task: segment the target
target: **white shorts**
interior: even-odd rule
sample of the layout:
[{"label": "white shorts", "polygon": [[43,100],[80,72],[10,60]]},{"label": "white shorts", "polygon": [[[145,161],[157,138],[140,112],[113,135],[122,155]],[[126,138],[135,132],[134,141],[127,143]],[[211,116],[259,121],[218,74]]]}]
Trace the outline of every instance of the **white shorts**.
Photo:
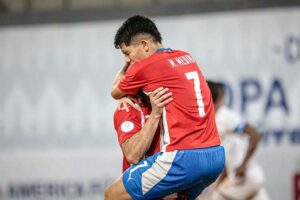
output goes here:
[{"label": "white shorts", "polygon": [[242,182],[243,181],[234,181],[227,179],[223,181],[223,183],[217,188],[219,189],[214,190],[208,199],[211,200],[225,200],[229,199],[240,200],[248,199],[255,200],[269,200],[269,198],[263,184],[261,183],[254,182],[250,180]]}]

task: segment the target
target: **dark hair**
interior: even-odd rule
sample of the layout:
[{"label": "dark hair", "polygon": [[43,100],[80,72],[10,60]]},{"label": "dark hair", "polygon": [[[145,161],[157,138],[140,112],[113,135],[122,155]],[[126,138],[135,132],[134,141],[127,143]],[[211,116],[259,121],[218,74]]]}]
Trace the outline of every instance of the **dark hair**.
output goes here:
[{"label": "dark hair", "polygon": [[114,44],[115,48],[119,48],[119,47],[123,42],[127,45],[129,45],[132,39],[132,37],[136,36],[136,35],[145,33],[146,34],[150,34],[155,42],[157,42],[161,43],[162,40],[161,35],[153,21],[146,17],[138,15],[136,15],[127,19],[118,30],[115,36],[114,40]]},{"label": "dark hair", "polygon": [[141,103],[146,107],[150,109],[151,109],[151,104],[149,96],[147,96],[141,89],[137,92],[136,96],[141,99]]},{"label": "dark hair", "polygon": [[219,82],[217,82],[209,81],[208,79],[207,83],[211,92],[212,98],[213,98],[213,102],[215,103],[221,98],[224,96],[224,86],[223,84]]}]

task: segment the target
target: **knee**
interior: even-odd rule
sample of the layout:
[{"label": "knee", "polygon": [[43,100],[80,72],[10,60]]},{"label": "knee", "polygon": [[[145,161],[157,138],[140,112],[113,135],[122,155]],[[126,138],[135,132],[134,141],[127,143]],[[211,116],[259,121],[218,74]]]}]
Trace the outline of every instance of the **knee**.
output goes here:
[{"label": "knee", "polygon": [[112,195],[112,191],[111,186],[110,186],[106,188],[105,191],[104,196],[104,200],[112,200],[113,199]]},{"label": "knee", "polygon": [[122,184],[124,183],[120,182],[121,179],[119,179],[105,189],[104,194],[104,200],[118,200],[122,199],[123,200],[127,200],[131,199],[130,197],[126,191]]}]

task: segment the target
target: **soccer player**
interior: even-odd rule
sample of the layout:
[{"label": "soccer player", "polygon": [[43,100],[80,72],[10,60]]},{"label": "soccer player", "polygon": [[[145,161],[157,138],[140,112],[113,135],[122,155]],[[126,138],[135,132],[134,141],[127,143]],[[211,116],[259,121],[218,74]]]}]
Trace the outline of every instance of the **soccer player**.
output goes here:
[{"label": "soccer player", "polygon": [[[115,110],[114,117],[114,126],[118,136],[118,140],[122,150],[123,154],[123,173],[132,164],[136,164],[144,157],[150,156],[160,151],[160,129],[158,124],[154,124],[158,127],[153,126],[153,129],[146,129],[147,126],[144,126],[148,119],[151,113],[151,107],[149,99],[146,95],[140,92],[136,97],[132,97],[135,103],[139,108],[139,110],[129,104],[121,103],[119,107]],[[156,110],[160,108],[153,106],[153,112],[159,112]],[[151,137],[147,137],[147,141],[142,141],[146,135]]]},{"label": "soccer player", "polygon": [[168,88],[173,95],[173,101],[163,108],[162,118],[163,134],[161,138],[161,152],[142,160],[136,165],[129,168],[105,193],[105,199],[149,199],[164,196],[173,192],[182,191],[186,193],[189,199],[195,199],[203,189],[215,181],[223,169],[225,161],[224,149],[220,145],[220,141],[216,126],[212,100],[210,92],[205,80],[195,60],[186,52],[163,47],[161,35],[153,21],[143,16],[133,16],[125,21],[116,34],[114,43],[116,48],[120,48],[125,56],[125,61],[132,64],[121,70],[118,74],[111,93],[114,98],[118,99],[126,95],[135,95],[140,88],[151,97],[156,89],[160,87]]},{"label": "soccer player", "polygon": [[226,200],[230,199],[253,200],[267,200],[269,199],[264,187],[264,176],[261,168],[252,158],[261,137],[261,135],[257,130],[224,104],[224,89],[222,84],[217,82],[207,81],[212,94],[216,115],[216,121],[221,140],[226,152],[226,159],[225,170],[221,175],[209,200]]}]

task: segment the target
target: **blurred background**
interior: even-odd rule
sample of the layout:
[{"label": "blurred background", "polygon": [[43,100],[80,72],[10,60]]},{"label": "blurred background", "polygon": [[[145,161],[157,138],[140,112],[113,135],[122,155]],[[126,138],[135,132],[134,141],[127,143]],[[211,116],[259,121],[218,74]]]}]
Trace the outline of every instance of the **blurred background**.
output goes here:
[{"label": "blurred background", "polygon": [[104,188],[121,174],[122,157],[113,126],[112,116],[117,104],[109,95],[113,79],[119,68],[123,66],[123,57],[119,50],[114,49],[113,40],[116,30],[127,17],[136,14],[142,14],[153,18],[162,34],[164,46],[189,51],[197,61],[207,79],[221,81],[227,85],[227,103],[262,132],[263,138],[255,157],[264,169],[266,177],[266,186],[272,200],[300,200],[300,29],[300,0],[294,0],[115,0],[0,0],[0,200],[65,200],[69,199],[82,200],[102,200]]}]

